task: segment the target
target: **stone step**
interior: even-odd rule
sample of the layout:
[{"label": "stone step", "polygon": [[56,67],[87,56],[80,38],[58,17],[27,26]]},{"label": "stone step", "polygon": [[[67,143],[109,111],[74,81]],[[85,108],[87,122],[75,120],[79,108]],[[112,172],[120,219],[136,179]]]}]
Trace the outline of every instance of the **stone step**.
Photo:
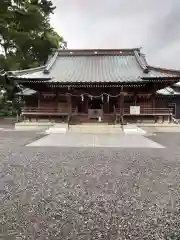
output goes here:
[{"label": "stone step", "polygon": [[68,130],[68,124],[64,123],[58,123],[56,124],[52,127],[51,127],[45,131],[47,134],[55,133],[59,134],[57,133],[66,133]]},{"label": "stone step", "polygon": [[39,130],[43,130],[47,129],[55,124],[51,123],[52,122],[26,122],[28,121],[24,122],[15,123],[14,130],[21,131],[26,131]]},{"label": "stone step", "polygon": [[138,123],[137,126],[141,127],[145,127],[143,126],[148,127],[176,127],[180,125],[177,123],[171,122],[173,123],[165,122],[163,123]]},{"label": "stone step", "polygon": [[89,127],[93,127],[96,128],[94,127],[101,128],[121,128],[121,125],[119,124],[116,125],[112,124],[106,124],[108,123],[104,124],[103,123],[99,124],[93,124],[89,123],[87,124],[82,124],[70,125],[70,128],[72,125],[73,128],[77,128],[75,127],[80,128]]},{"label": "stone step", "polygon": [[81,129],[71,130],[70,128],[69,132],[76,133],[95,133],[106,134],[110,134],[111,132],[111,134],[115,133],[113,134],[118,133],[122,133],[122,130],[114,130],[116,129],[112,130],[110,129],[102,131],[101,130],[93,129],[88,129],[90,130],[86,129]]},{"label": "stone step", "polygon": [[122,131],[122,129],[120,125],[119,126],[113,125],[109,125],[105,124],[107,125],[90,124],[84,124],[80,125],[73,125],[69,126],[69,132],[74,132],[79,133],[77,132],[84,133],[121,133]]}]

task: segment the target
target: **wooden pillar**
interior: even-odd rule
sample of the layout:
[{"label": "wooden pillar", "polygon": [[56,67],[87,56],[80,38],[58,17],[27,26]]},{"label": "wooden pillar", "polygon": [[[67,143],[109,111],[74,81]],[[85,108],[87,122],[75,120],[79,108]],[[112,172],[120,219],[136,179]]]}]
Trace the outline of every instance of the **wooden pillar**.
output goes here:
[{"label": "wooden pillar", "polygon": [[37,96],[38,98],[38,109],[40,106],[41,98],[40,100],[41,96],[39,92]]},{"label": "wooden pillar", "polygon": [[134,106],[138,105],[137,104],[137,97],[136,93],[133,94]]},{"label": "wooden pillar", "polygon": [[103,111],[108,114],[109,112],[109,98],[107,95],[106,98],[103,104]]},{"label": "wooden pillar", "polygon": [[[40,108],[40,101],[41,103],[40,97],[41,97],[40,93],[37,94],[38,100],[38,106],[36,107]],[[39,116],[36,116],[36,122],[40,121],[39,120]]]},{"label": "wooden pillar", "polygon": [[69,122],[71,117],[72,111],[72,106],[71,99],[71,95],[69,94],[67,94],[68,110],[68,124]]},{"label": "wooden pillar", "polygon": [[59,101],[59,91],[57,91],[56,96],[56,108],[58,111],[59,107],[58,105]]},{"label": "wooden pillar", "polygon": [[154,110],[156,106],[155,105],[156,101],[155,103],[155,93],[153,93],[152,96],[152,106]]},{"label": "wooden pillar", "polygon": [[85,102],[85,112],[88,113],[89,105],[89,96],[85,96],[85,100],[84,98]]},{"label": "wooden pillar", "polygon": [[123,117],[124,119],[124,95],[123,88],[121,88],[120,97],[120,117],[121,123],[122,125],[124,121]]},{"label": "wooden pillar", "polygon": [[120,124],[121,118],[121,92],[120,95],[118,98],[118,103],[119,115],[118,120]]},{"label": "wooden pillar", "polygon": [[106,110],[109,115],[110,112],[110,100],[108,96],[107,99],[107,110]]},{"label": "wooden pillar", "polygon": [[[152,106],[154,114],[155,114],[155,93],[152,93]],[[158,116],[154,115],[154,120],[155,124],[157,121],[157,117]]]}]

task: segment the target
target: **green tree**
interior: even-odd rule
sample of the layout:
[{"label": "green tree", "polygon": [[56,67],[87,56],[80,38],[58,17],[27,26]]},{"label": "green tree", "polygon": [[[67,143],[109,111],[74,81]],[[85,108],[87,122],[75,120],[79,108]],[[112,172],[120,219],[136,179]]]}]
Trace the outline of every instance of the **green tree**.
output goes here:
[{"label": "green tree", "polygon": [[[23,69],[35,67],[39,66],[44,64],[55,49],[58,49],[64,38],[60,37],[50,25],[50,15],[54,13],[55,6],[54,8],[52,1],[48,0],[0,0],[0,70],[3,69],[6,71]],[[0,72],[0,86],[4,86],[7,91],[7,99],[15,101],[15,93],[17,89],[13,81],[7,84],[4,77]],[[0,107],[1,109],[3,104],[2,103]]]},{"label": "green tree", "polygon": [[58,35],[50,25],[50,16],[54,11],[55,8],[50,0],[45,0],[0,0],[0,45],[3,53],[0,57],[0,64],[2,69],[9,70],[23,69],[27,68],[36,67],[43,64],[47,61],[48,56],[53,52],[53,50],[58,48],[63,38]]}]

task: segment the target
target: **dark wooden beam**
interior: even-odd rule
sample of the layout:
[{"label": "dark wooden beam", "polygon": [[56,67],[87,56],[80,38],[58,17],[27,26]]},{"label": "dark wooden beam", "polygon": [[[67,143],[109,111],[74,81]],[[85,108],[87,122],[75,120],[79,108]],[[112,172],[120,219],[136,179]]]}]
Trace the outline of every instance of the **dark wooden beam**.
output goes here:
[{"label": "dark wooden beam", "polygon": [[67,94],[68,110],[68,124],[69,122],[71,117],[72,111],[72,106],[71,99],[71,95],[69,94]]},{"label": "dark wooden beam", "polygon": [[124,119],[124,96],[123,87],[121,88],[120,97],[120,119],[121,117],[120,121],[121,119],[121,123],[122,125],[124,121],[123,117]]}]

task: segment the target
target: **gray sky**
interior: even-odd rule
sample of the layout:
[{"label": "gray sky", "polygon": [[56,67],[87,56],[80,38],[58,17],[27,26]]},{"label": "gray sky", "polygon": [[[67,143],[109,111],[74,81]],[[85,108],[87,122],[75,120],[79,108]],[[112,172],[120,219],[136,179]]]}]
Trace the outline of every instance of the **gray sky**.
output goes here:
[{"label": "gray sky", "polygon": [[174,68],[180,68],[180,0],[53,0],[54,4],[57,8],[51,20],[53,25],[60,35],[62,35],[68,43],[68,48],[124,48],[143,47],[142,51],[146,54],[149,64],[165,67]]}]

